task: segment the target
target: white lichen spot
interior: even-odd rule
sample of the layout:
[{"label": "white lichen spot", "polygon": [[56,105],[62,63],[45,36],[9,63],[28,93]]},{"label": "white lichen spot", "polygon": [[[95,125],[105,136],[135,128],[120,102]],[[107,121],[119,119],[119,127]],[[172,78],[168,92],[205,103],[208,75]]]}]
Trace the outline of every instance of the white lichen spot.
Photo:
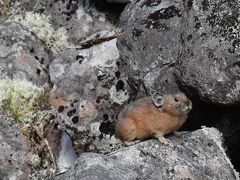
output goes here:
[{"label": "white lichen spot", "polygon": [[6,73],[5,69],[0,66],[0,79],[6,79],[7,77],[7,71]]},{"label": "white lichen spot", "polygon": [[100,125],[100,123],[98,122],[94,122],[96,123],[92,123],[90,126],[92,136],[93,135],[97,136],[101,135],[101,133],[99,129]]},{"label": "white lichen spot", "polygon": [[83,132],[87,131],[87,130],[86,126],[77,126],[77,131],[79,132]]},{"label": "white lichen spot", "polygon": [[34,154],[30,156],[30,160],[33,166],[37,166],[40,165],[41,161],[40,157],[38,155]]},{"label": "white lichen spot", "polygon": [[17,180],[17,176],[15,175],[13,175],[9,177],[9,180]]},{"label": "white lichen spot", "polygon": [[103,15],[99,17],[99,21],[101,22],[105,22],[106,21],[106,17]]},{"label": "white lichen spot", "polygon": [[70,46],[70,44],[68,40],[67,31],[63,28],[62,28],[55,30],[50,22],[50,16],[45,16],[47,15],[31,12],[26,12],[26,13],[25,17],[18,15],[12,17],[11,20],[12,21],[18,22],[29,28],[29,30],[35,33],[38,38],[45,42],[54,53],[56,53]]},{"label": "white lichen spot", "polygon": [[52,79],[55,79],[61,77],[64,73],[66,65],[64,63],[64,65],[59,63],[57,64],[53,65],[55,66],[50,66],[49,68],[50,74]]},{"label": "white lichen spot", "polygon": [[110,99],[119,104],[122,104],[129,99],[129,96],[127,92],[122,90],[117,91],[116,87],[114,86],[113,85],[109,91],[110,95]]},{"label": "white lichen spot", "polygon": [[237,80],[235,83],[234,89],[233,87],[231,90],[232,91],[228,93],[227,92],[226,97],[231,98],[238,98],[240,93],[240,81]]}]

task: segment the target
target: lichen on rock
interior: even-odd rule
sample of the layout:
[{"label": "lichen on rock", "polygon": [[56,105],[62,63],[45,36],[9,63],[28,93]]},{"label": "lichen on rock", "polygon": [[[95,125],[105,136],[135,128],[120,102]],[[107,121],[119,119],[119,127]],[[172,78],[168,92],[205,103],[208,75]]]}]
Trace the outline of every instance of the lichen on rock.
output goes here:
[{"label": "lichen on rock", "polygon": [[0,18],[7,16],[8,11],[9,7],[10,0],[0,0]]},{"label": "lichen on rock", "polygon": [[115,102],[121,105],[122,104],[129,99],[129,96],[127,91],[121,90],[118,91],[115,86],[111,86],[113,87],[109,90],[110,95],[110,99],[114,101],[112,102]]},{"label": "lichen on rock", "polygon": [[24,25],[29,28],[29,30],[36,34],[37,37],[46,43],[53,52],[56,53],[70,46],[70,44],[68,40],[67,32],[64,28],[60,28],[56,30],[54,28],[50,22],[50,16],[45,16],[47,15],[31,12],[26,12],[25,17],[21,15],[16,15],[11,18],[11,21],[15,21],[20,23]]},{"label": "lichen on rock", "polygon": [[30,82],[23,80],[18,80],[2,79],[4,80],[0,80],[0,107],[1,107],[5,110],[11,113],[12,116],[16,119],[22,119],[24,115],[25,114],[32,110],[36,105],[38,100],[39,100],[44,97],[43,96],[44,92],[43,88],[40,88],[36,86]]}]

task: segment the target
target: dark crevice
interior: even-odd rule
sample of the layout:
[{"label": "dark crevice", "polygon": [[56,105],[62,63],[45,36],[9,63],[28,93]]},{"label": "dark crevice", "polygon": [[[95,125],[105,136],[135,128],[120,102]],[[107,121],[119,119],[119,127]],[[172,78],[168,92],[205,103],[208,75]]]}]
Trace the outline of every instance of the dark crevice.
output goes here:
[{"label": "dark crevice", "polygon": [[109,20],[114,24],[117,24],[119,20],[120,15],[125,7],[126,5],[127,4],[117,3],[109,3],[104,0],[90,0],[90,3],[92,3],[94,7],[95,6],[98,11],[99,9],[99,11],[104,13],[108,19]]}]

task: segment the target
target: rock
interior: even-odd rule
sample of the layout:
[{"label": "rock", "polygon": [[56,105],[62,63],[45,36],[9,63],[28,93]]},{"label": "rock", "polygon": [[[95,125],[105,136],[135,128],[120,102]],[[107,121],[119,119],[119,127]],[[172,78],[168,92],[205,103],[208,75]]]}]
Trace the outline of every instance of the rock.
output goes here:
[{"label": "rock", "polygon": [[107,156],[102,155],[93,153],[84,153],[77,161],[74,167],[77,168],[76,171],[72,170],[72,169],[66,173],[62,175],[58,176],[53,179],[58,180],[62,180],[66,179],[73,180],[77,179],[90,180],[98,180],[102,179],[107,180],[117,180],[128,179],[126,180],[134,179],[137,175],[136,173],[129,169],[118,163],[113,159]]},{"label": "rock", "polygon": [[238,133],[240,128],[240,123],[238,120],[240,116],[240,106],[227,106],[229,107],[223,106],[217,106],[215,105],[202,102],[198,99],[193,99],[193,108],[191,112],[189,113],[189,117],[187,121],[181,128],[182,131],[192,131],[198,129],[202,126],[204,125],[208,127],[214,127],[218,129],[221,133],[223,133],[224,142],[226,149],[228,155],[237,171],[239,172],[240,168],[240,164],[238,163],[240,158],[240,153],[236,153],[240,151],[240,134]]},{"label": "rock", "polygon": [[60,96],[67,101],[65,102],[59,101],[54,104],[58,106],[58,121],[65,129],[71,137],[73,139],[75,147],[79,153],[83,152],[84,150],[91,151],[92,147],[98,146],[92,150],[95,151],[100,151],[103,153],[107,153],[111,149],[110,145],[114,146],[116,139],[111,139],[114,132],[114,125],[120,108],[123,103],[127,102],[129,98],[127,81],[121,75],[117,67],[119,55],[116,45],[116,39],[111,40],[95,45],[90,48],[81,50],[71,49],[64,51],[59,57],[54,60],[50,66],[50,75],[51,81],[55,84],[51,92],[53,94],[57,94],[58,100]]},{"label": "rock", "polygon": [[140,84],[144,84],[145,88],[150,94],[157,90],[163,93],[171,91],[177,91],[178,89],[177,85],[174,80],[173,73],[173,67],[177,59],[179,50],[180,48],[181,50],[180,37],[182,25],[181,21],[184,8],[183,7],[182,1],[166,1],[168,0],[159,1],[135,0],[126,7],[121,17],[121,23],[123,31],[122,35],[118,37],[117,43],[121,58],[123,62],[126,73],[129,77],[133,78],[135,82],[139,80]]},{"label": "rock", "polygon": [[109,156],[90,153],[85,153],[81,155],[72,169],[64,174],[54,178],[55,180],[68,179],[74,180],[75,179],[156,179],[177,179],[238,179],[238,174],[234,169],[229,159],[226,155],[222,145],[222,140],[221,135],[217,129],[211,128],[204,128],[193,132],[180,132],[169,137],[172,143],[171,145],[162,145],[158,140],[149,140],[120,150],[120,151],[111,153]]},{"label": "rock", "polygon": [[77,156],[74,149],[73,150],[72,142],[68,134],[61,129],[56,122],[52,122],[52,123],[47,124],[44,130],[44,133],[45,141],[48,147],[48,149],[51,154],[52,159],[54,163],[55,172],[58,173],[62,173],[69,169],[74,163],[77,158]]},{"label": "rock", "polygon": [[132,1],[133,0],[106,0],[107,2],[112,3],[128,3]]},{"label": "rock", "polygon": [[12,119],[5,116],[0,109],[0,143],[1,141],[0,150],[0,175],[1,179],[5,180],[6,179],[27,179],[27,178],[30,173],[30,169],[27,164],[27,160],[26,155],[28,153],[28,149],[25,143],[23,142],[25,141],[21,133],[17,123]]},{"label": "rock", "polygon": [[[240,169],[238,165],[239,157],[238,153],[239,135],[239,122],[235,120],[239,118],[239,105],[235,107],[219,107],[219,104],[224,105],[238,104],[237,103],[239,97],[236,85],[239,79],[238,67],[239,51],[236,47],[232,55],[230,53],[233,48],[233,42],[235,42],[234,46],[236,46],[237,39],[228,42],[223,38],[235,37],[234,33],[239,32],[233,29],[238,28],[237,22],[234,26],[233,23],[238,19],[233,16],[238,16],[236,1],[230,3],[217,1],[186,1],[184,5],[179,1],[173,1],[169,2],[163,1],[136,1],[128,4],[121,16],[121,24],[123,31],[123,35],[118,37],[118,46],[121,59],[122,67],[121,73],[126,71],[131,89],[130,93],[130,100],[134,99],[138,94],[142,92],[142,96],[150,94],[154,91],[166,92],[172,89],[178,89],[178,85],[193,102],[193,109],[190,114],[189,119],[183,128],[185,130],[195,130],[199,128],[203,125],[218,127],[224,134],[229,154],[234,164],[238,170]],[[147,58],[152,54],[157,53],[157,47],[151,45],[157,43],[162,44],[162,41],[155,42],[163,33],[157,31],[154,38],[142,36],[145,32],[155,32],[148,27],[142,28],[139,32],[140,37],[133,41],[134,37],[133,29],[141,26],[141,22],[147,21],[150,14],[155,11],[160,6],[169,4],[171,3],[178,7],[181,16],[163,20],[157,17],[155,21],[159,20],[159,24],[168,20],[170,24],[174,25],[173,20],[178,18],[178,22],[175,33],[168,38],[176,39],[175,43],[168,42],[171,50],[175,49],[176,55],[172,58],[173,54],[166,55],[164,60],[175,59],[171,63],[163,68],[153,68],[149,71],[145,68],[149,66],[151,58]],[[219,61],[213,57],[204,55],[207,51],[205,48],[212,49],[213,55],[219,59]],[[147,42],[146,50],[141,51],[142,41]],[[222,11],[225,16],[215,14]],[[218,82],[216,78],[222,78],[223,82]],[[225,32],[227,36],[221,37],[222,32]],[[147,62],[143,67],[138,64]],[[213,6],[219,4],[219,10]],[[231,47],[232,42],[232,46],[229,53],[227,47]],[[235,8],[229,8],[229,7],[235,4]],[[224,14],[233,11],[231,15]],[[218,16],[220,21],[214,21],[214,18],[218,19]],[[144,70],[148,73],[143,75]],[[148,48],[152,48],[150,53]],[[131,63],[135,61],[135,66]],[[155,14],[161,14],[162,11]],[[172,13],[164,13],[170,15]],[[191,51],[194,53],[192,57]],[[134,71],[133,67],[137,67]],[[144,88],[140,89],[141,85]],[[199,49],[202,49],[200,53]],[[210,92],[215,94],[207,93]]]},{"label": "rock", "polygon": [[95,6],[93,1],[88,0],[80,1],[75,0],[67,1],[43,0],[32,0],[34,1],[15,2],[12,6],[11,4],[12,13],[16,15],[16,9],[19,9],[20,12],[19,6],[26,11],[31,11],[36,12],[42,14],[42,13],[50,17],[51,22],[54,28],[58,29],[63,27],[68,33],[69,41],[72,43],[78,43],[85,38],[90,35],[96,32],[104,30],[109,30],[114,29],[114,25],[108,20],[104,13],[97,10]]},{"label": "rock", "polygon": [[[199,1],[188,1],[184,3],[180,1],[154,1],[136,0],[129,4],[125,9],[121,17],[121,22],[124,32],[118,39],[118,46],[121,58],[126,67],[127,75],[137,81],[144,85],[147,92],[151,94],[153,90],[162,92],[166,92],[179,89],[172,74],[175,70],[175,65],[177,60],[177,72],[174,73],[178,83],[189,94],[195,92],[203,101],[216,104],[227,105],[238,104],[240,99],[239,64],[239,41],[238,34],[239,24],[238,1],[232,1],[231,3],[219,1],[209,1],[205,0]],[[160,72],[165,75],[165,78],[160,78]],[[222,12],[219,17],[218,12]],[[159,88],[160,87],[165,87],[165,89]]]},{"label": "rock", "polygon": [[[89,93],[98,90],[96,87],[98,82],[102,82],[102,87],[107,86],[112,82],[115,77],[114,70],[117,71],[117,67],[116,62],[119,58],[119,54],[116,45],[116,39],[112,40],[92,47],[92,48],[81,50],[70,49],[65,51],[56,58],[51,64],[49,69],[50,71],[50,76],[51,80],[54,84],[54,91],[68,99],[72,99],[81,97],[85,97],[91,94]],[[111,82],[106,82],[104,81],[108,76],[114,76],[110,79],[108,79]],[[93,101],[97,101],[94,98]],[[111,73],[113,74],[106,74]]]},{"label": "rock", "polygon": [[20,24],[11,22],[0,23],[0,69],[6,72],[6,75],[12,79],[22,79],[20,80],[26,79],[39,86],[49,82],[48,71],[48,66],[52,59],[52,54],[40,40],[33,34]]},{"label": "rock", "polygon": [[205,0],[197,1],[193,1],[188,1],[188,5],[185,9],[185,13],[183,16],[183,22],[184,30],[182,34],[182,43],[183,49],[180,49],[180,55],[178,63],[176,76],[179,82],[184,88],[197,93],[203,101],[216,104],[225,105],[240,104],[240,47],[239,30],[240,26],[239,15],[239,0],[234,0],[230,2],[217,0],[216,1],[210,0]]}]

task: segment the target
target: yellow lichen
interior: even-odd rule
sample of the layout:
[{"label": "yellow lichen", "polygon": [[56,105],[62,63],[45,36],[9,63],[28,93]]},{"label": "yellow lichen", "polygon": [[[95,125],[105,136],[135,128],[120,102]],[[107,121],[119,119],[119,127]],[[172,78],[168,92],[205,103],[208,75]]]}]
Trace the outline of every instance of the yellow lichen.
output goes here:
[{"label": "yellow lichen", "polygon": [[47,147],[44,143],[43,131],[45,123],[49,123],[52,118],[56,116],[56,109],[51,109],[46,99],[48,98],[46,88],[38,87],[32,83],[28,81],[24,80],[12,80],[6,77],[3,80],[0,72],[0,109],[6,113],[11,115],[20,125],[21,132],[23,133],[28,140],[28,142],[31,153],[27,155],[30,158],[28,163],[32,171],[28,179],[50,179],[53,175],[53,165]]},{"label": "yellow lichen", "polygon": [[0,0],[0,18],[7,16],[8,11],[9,7],[10,0]]},{"label": "yellow lichen", "polygon": [[43,88],[40,88],[34,85],[30,82],[23,80],[18,80],[2,79],[4,80],[0,80],[0,107],[4,110],[9,112],[13,117],[14,118],[20,120],[26,113],[31,111],[32,110],[36,107],[39,100],[40,99],[41,99],[44,94],[44,92]]}]

